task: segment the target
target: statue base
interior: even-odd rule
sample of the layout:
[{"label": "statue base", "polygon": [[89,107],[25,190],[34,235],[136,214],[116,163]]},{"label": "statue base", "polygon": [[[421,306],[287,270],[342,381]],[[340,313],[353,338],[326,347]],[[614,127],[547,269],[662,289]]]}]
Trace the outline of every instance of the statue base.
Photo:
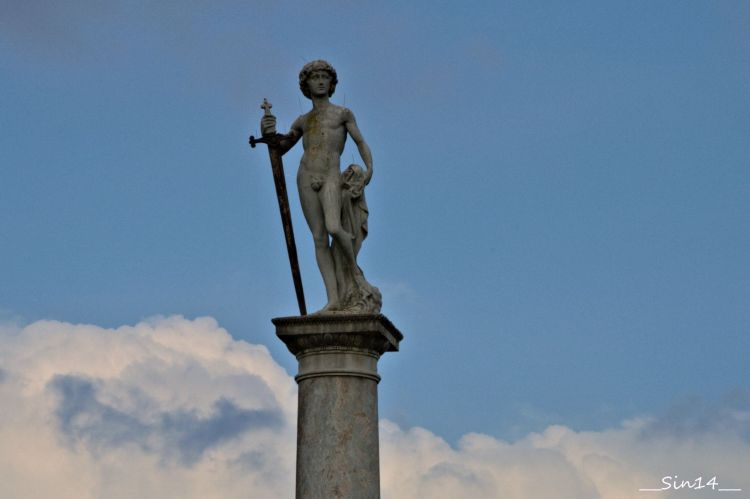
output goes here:
[{"label": "statue base", "polygon": [[358,315],[333,314],[327,315],[287,317],[272,319],[277,335],[299,361],[299,371],[295,378],[299,387],[296,482],[296,499],[336,498],[375,499],[380,498],[377,385],[380,380],[377,370],[377,362],[382,354],[389,351],[397,351],[403,336],[384,315]]}]

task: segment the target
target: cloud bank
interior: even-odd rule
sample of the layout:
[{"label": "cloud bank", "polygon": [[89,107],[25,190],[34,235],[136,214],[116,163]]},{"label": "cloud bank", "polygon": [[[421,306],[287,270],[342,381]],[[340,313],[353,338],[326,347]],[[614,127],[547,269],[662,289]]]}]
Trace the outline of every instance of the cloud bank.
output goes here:
[{"label": "cloud bank", "polygon": [[[47,498],[95,499],[144,498],[216,499],[293,497],[296,418],[296,388],[293,378],[272,359],[265,347],[235,340],[211,318],[163,317],[113,329],[43,320],[24,327],[0,326],[0,497],[16,499]],[[736,392],[713,408],[695,400],[676,407],[662,417],[631,420],[616,428],[594,432],[579,432],[556,425],[512,443],[470,432],[454,447],[424,428],[403,429],[388,421],[381,421],[381,478],[383,498],[499,498],[614,499],[663,496],[684,497],[718,493],[711,490],[645,493],[637,489],[663,487],[662,477],[678,475],[679,480],[717,477],[720,487],[750,489],[750,396]]]}]

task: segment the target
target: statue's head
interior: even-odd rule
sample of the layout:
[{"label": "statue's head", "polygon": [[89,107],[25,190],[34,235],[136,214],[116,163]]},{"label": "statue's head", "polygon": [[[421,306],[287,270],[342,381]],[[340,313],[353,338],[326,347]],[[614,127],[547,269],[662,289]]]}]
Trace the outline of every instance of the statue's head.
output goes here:
[{"label": "statue's head", "polygon": [[330,75],[331,79],[328,97],[332,96],[335,91],[336,85],[338,83],[336,71],[331,64],[323,60],[315,60],[304,65],[299,74],[299,81],[300,89],[305,96],[309,99],[311,98],[310,90],[308,84],[308,79],[315,71],[325,71]]}]

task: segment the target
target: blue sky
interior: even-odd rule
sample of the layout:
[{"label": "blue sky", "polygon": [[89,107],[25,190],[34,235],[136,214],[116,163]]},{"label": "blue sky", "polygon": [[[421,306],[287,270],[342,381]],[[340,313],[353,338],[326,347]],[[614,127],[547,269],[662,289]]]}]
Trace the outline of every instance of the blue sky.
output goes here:
[{"label": "blue sky", "polygon": [[[470,430],[512,441],[556,423],[579,431],[608,429],[631,417],[671,413],[691,401],[707,411],[728,401],[745,410],[750,404],[747,361],[750,313],[750,6],[745,2],[595,2],[379,3],[317,2],[302,5],[274,2],[30,2],[4,2],[0,19],[0,228],[0,320],[21,325],[47,319],[112,328],[156,315],[211,316],[236,339],[267,346],[274,360],[293,374],[296,362],[275,337],[269,318],[296,313],[267,154],[247,147],[247,135],[257,134],[261,100],[267,96],[283,130],[310,105],[297,88],[297,72],[306,61],[324,57],[338,69],[340,83],[332,101],[351,107],[373,152],[375,174],[368,191],[370,234],[359,259],[368,279],[384,293],[384,312],[405,334],[402,351],[381,360],[380,415],[405,427],[424,426],[452,443]],[[284,158],[309,309],[324,305],[324,292],[293,185],[300,145]],[[359,160],[350,143],[341,161]]]}]

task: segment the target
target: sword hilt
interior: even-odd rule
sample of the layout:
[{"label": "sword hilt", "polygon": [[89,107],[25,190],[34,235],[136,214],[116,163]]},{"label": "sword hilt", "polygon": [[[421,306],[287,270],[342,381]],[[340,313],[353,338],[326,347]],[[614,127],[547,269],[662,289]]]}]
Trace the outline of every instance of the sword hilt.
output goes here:
[{"label": "sword hilt", "polygon": [[272,103],[268,102],[267,98],[264,98],[262,103],[260,107],[264,110],[264,116],[269,116],[271,115],[270,110],[272,107]]},{"label": "sword hilt", "polygon": [[256,148],[256,144],[264,143],[270,147],[278,147],[278,144],[283,134],[276,133],[276,134],[271,135],[259,138],[255,138],[252,134],[249,138],[249,143],[252,148]]},{"label": "sword hilt", "polygon": [[[282,134],[274,133],[275,134],[270,134],[261,138],[256,138],[251,135],[249,139],[249,143],[252,148],[255,148],[256,144],[260,143],[264,143],[271,147],[276,147],[278,144],[278,138]],[[265,97],[260,107],[264,112],[264,117],[268,116],[272,116],[270,111],[272,107],[272,105]]]}]

